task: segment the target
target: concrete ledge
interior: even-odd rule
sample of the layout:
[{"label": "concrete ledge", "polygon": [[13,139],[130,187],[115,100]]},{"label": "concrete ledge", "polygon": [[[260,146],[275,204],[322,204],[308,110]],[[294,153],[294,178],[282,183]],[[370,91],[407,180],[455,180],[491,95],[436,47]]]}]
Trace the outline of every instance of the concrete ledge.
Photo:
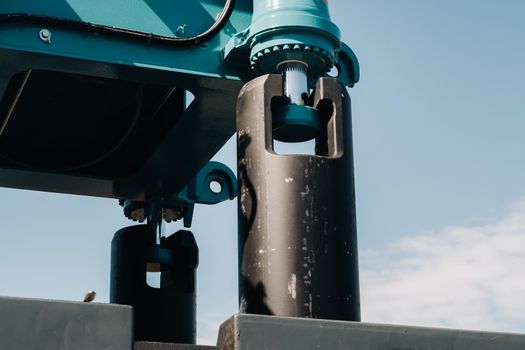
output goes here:
[{"label": "concrete ledge", "polygon": [[161,342],[135,342],[135,346],[134,350],[214,350],[217,348],[213,346],[190,345],[188,344],[159,343]]},{"label": "concrete ledge", "polygon": [[133,312],[131,307],[117,305],[31,299],[4,297],[0,297],[0,349],[7,350],[131,350],[133,346]]},{"label": "concrete ledge", "polygon": [[525,335],[432,328],[383,325],[351,322],[303,319],[238,314],[232,317],[221,326],[217,350],[252,350],[275,349],[298,350],[450,350],[525,350]]}]

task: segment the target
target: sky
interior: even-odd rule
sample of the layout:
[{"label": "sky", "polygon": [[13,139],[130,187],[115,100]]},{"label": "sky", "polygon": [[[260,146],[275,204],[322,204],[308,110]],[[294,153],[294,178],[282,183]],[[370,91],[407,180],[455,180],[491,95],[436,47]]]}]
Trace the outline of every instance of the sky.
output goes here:
[{"label": "sky", "polygon": [[[525,122],[525,40],[524,1],[518,0],[329,0],[332,19],[341,28],[343,40],[354,49],[361,63],[361,81],[352,90],[355,169],[363,321],[368,322],[448,327],[525,333],[525,164],[523,155]],[[114,231],[131,224],[123,216],[116,200],[5,189],[0,190],[0,295],[73,300],[81,300],[88,289],[96,290],[98,302],[108,302],[110,243]],[[198,339],[201,344],[214,344],[218,325],[237,310],[237,272],[236,201],[229,201],[212,207],[198,206],[195,212],[193,230],[200,248],[200,264],[198,270]],[[234,169],[236,156],[232,139],[215,158]],[[167,226],[173,233],[180,226]]]}]

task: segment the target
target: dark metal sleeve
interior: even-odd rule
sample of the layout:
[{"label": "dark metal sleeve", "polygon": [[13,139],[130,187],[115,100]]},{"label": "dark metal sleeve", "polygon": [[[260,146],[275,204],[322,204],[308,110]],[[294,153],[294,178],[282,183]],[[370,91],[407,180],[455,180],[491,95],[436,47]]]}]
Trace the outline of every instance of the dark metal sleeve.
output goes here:
[{"label": "dark metal sleeve", "polygon": [[[134,307],[134,339],[140,341],[153,341],[194,344],[196,339],[196,305],[195,272],[198,262],[198,249],[192,233],[188,231],[181,230],[162,240],[160,246],[155,243],[155,227],[151,225],[137,225],[121,229],[115,235],[112,242],[110,303],[129,305]],[[157,271],[161,273],[160,288],[155,288],[148,285],[146,278],[147,271]]]},{"label": "dark metal sleeve", "polygon": [[241,91],[237,104],[239,204],[239,286],[241,312],[285,316],[360,321],[357,248],[350,105],[349,93],[334,79],[322,78],[317,85],[314,103],[324,121],[324,127],[316,142],[316,155],[278,155],[272,149],[272,103],[282,96],[282,78],[278,75],[267,75],[255,79],[246,84]]}]

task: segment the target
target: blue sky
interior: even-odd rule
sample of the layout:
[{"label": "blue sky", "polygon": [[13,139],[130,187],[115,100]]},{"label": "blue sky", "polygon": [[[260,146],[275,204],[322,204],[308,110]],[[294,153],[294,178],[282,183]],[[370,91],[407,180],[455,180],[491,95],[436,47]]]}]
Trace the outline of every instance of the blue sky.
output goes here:
[{"label": "blue sky", "polygon": [[[340,27],[345,41],[354,49],[361,62],[362,80],[350,92],[353,99],[354,142],[363,317],[365,321],[458,327],[462,328],[525,332],[525,185],[524,139],[525,121],[525,39],[524,2],[519,0],[329,0],[332,18]],[[0,294],[59,299],[81,300],[88,289],[97,290],[99,303],[108,301],[110,240],[116,230],[131,223],[124,219],[116,201],[112,200],[4,189],[0,189],[0,219],[2,223],[0,238]],[[193,230],[197,238],[201,253],[198,282],[199,339],[204,343],[213,343],[217,325],[236,310],[236,202],[232,201],[215,206],[196,208]],[[235,167],[234,145],[232,141],[216,156],[218,160]],[[175,232],[177,224],[168,228]]]}]

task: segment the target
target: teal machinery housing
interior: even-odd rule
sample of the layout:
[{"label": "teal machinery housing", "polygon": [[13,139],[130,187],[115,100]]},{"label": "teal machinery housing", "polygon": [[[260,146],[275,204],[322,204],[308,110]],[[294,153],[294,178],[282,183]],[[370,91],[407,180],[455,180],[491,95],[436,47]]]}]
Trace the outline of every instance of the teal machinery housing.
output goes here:
[{"label": "teal machinery housing", "polygon": [[[0,2],[0,186],[15,188],[117,198],[127,218],[144,223],[119,230],[112,241],[111,302],[134,306],[135,339],[185,343],[195,343],[195,273],[198,262],[198,248],[190,231],[182,230],[167,236],[161,229],[163,221],[183,220],[186,227],[190,227],[195,203],[212,204],[237,197],[239,205],[239,304],[241,313],[359,321],[359,303],[350,110],[350,100],[345,86],[352,87],[359,79],[359,64],[352,50],[340,40],[339,28],[330,21],[327,0],[202,0],[180,1],[150,0],[4,0]],[[238,167],[236,176],[228,167],[209,160],[236,131],[238,136]],[[300,142],[315,139],[315,154],[283,155],[274,150],[273,142]],[[144,282],[146,271],[161,271],[161,288],[153,289]]]}]

